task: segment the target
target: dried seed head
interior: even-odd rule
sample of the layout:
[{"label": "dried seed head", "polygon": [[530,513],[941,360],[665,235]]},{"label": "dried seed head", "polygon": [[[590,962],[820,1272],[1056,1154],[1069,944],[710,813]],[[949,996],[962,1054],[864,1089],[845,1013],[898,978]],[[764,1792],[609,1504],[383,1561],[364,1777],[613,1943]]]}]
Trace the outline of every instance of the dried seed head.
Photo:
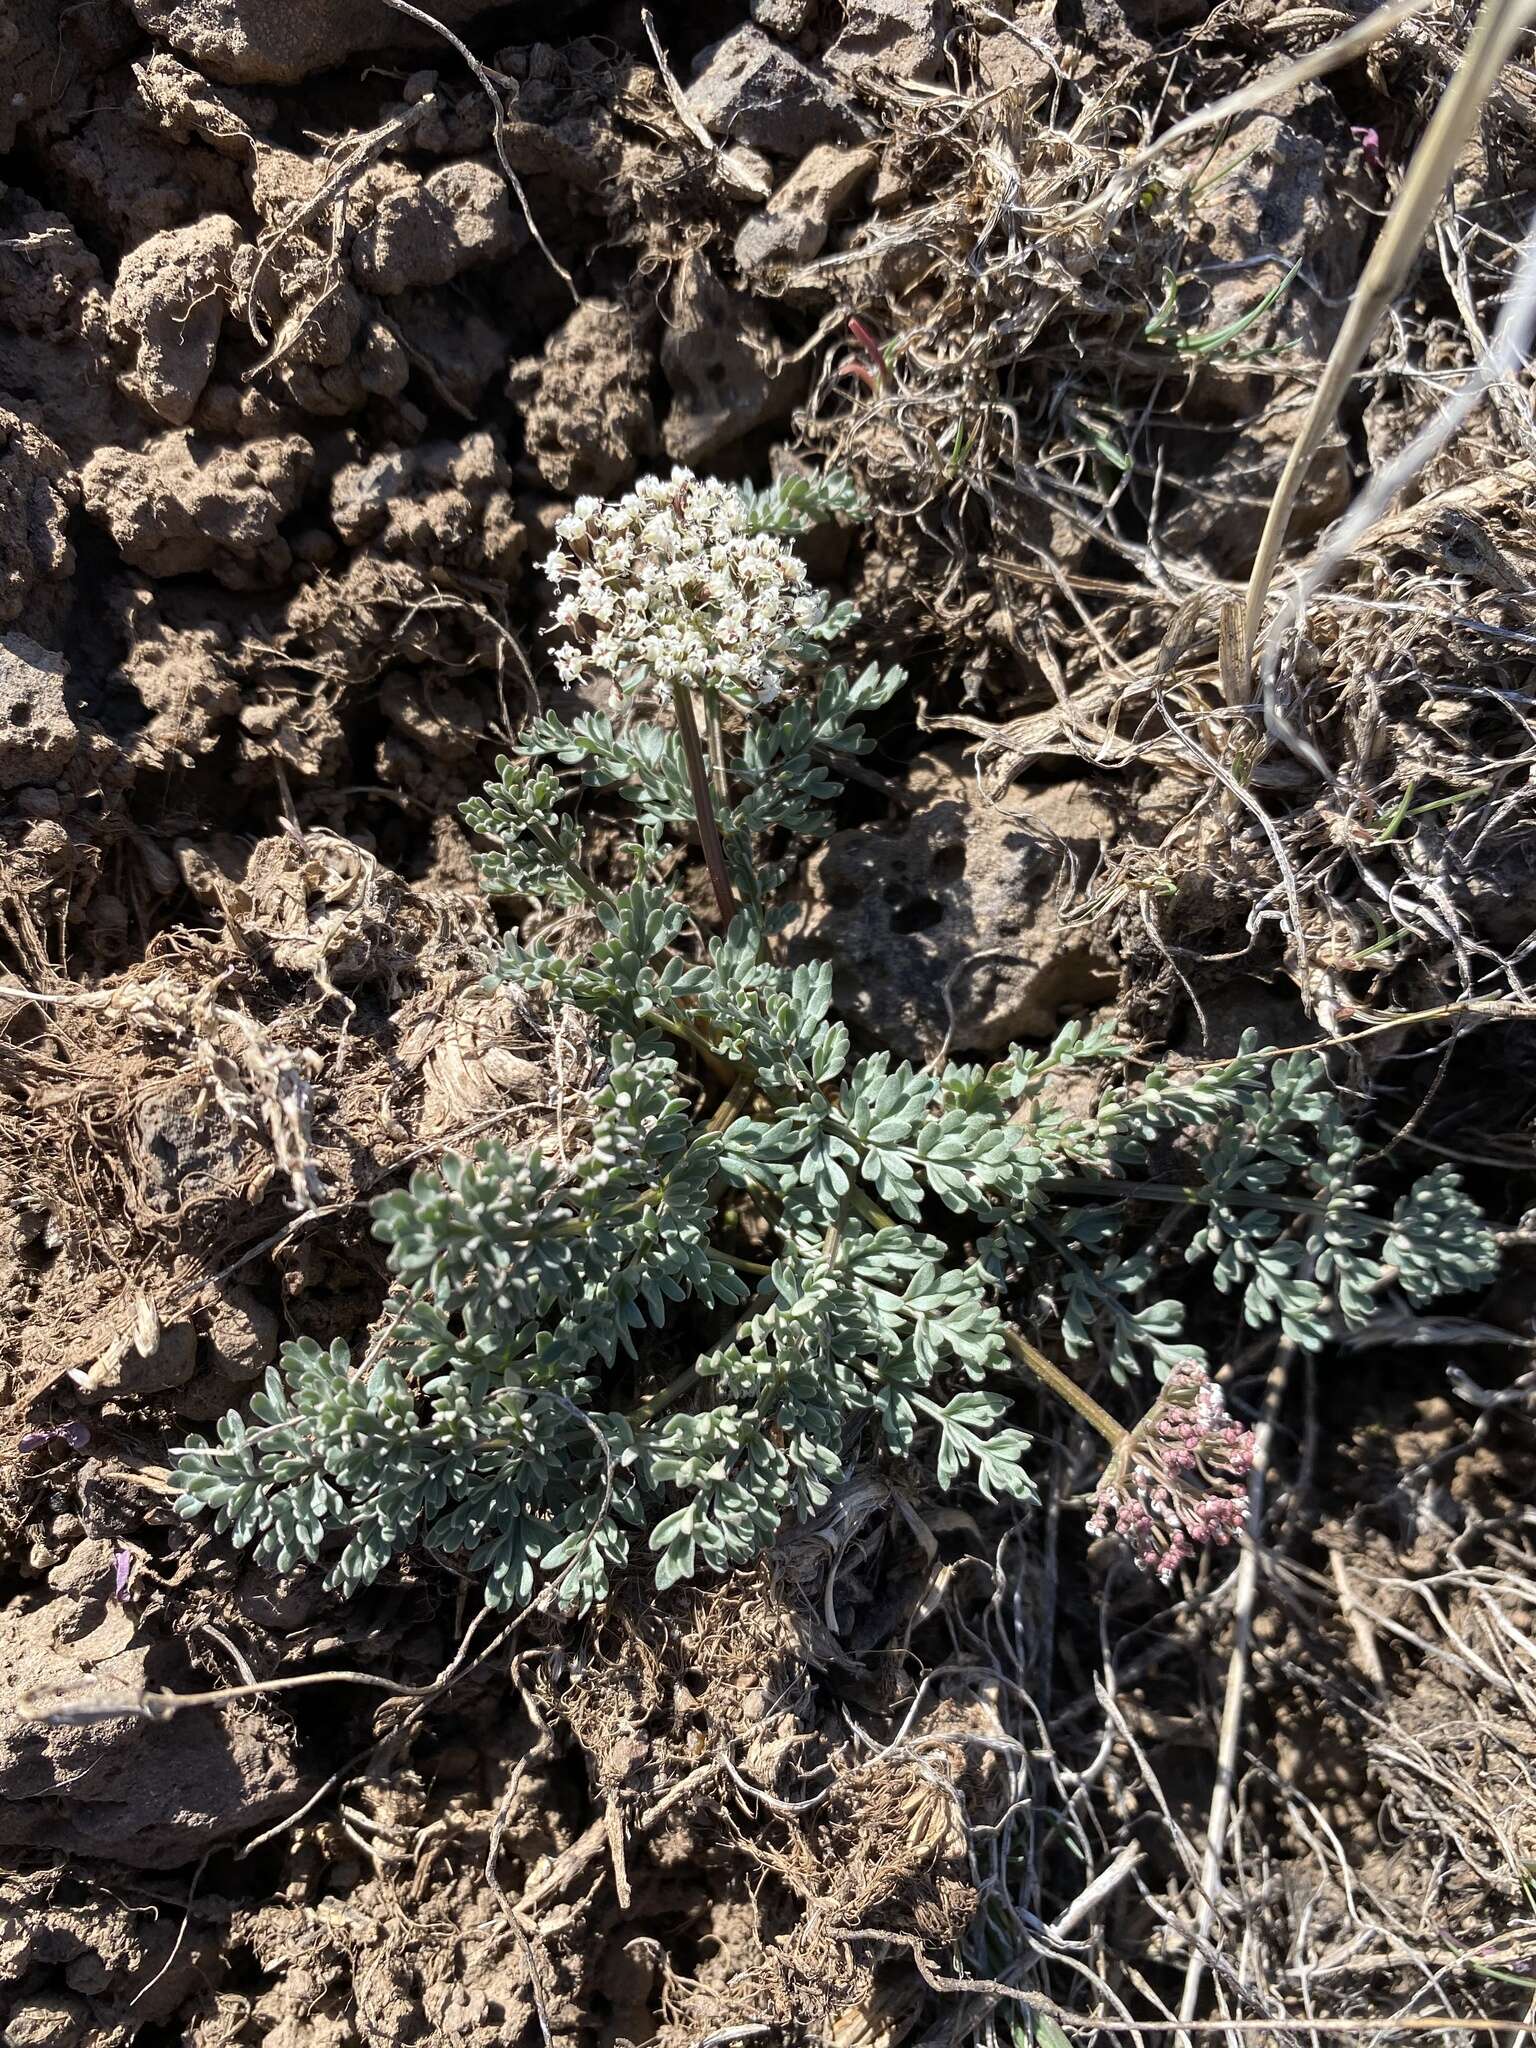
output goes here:
[{"label": "dried seed head", "polygon": [[1093,1534],[1119,1533],[1139,1563],[1165,1582],[1203,1546],[1235,1543],[1240,1537],[1247,1515],[1246,1485],[1256,1452],[1253,1432],[1228,1415],[1219,1389],[1200,1365],[1188,1361],[1175,1366],[1152,1408],[1115,1452],[1096,1491],[1096,1512],[1087,1526]]},{"label": "dried seed head", "polygon": [[817,651],[810,637],[827,616],[827,600],[808,583],[804,566],[783,535],[750,531],[750,516],[741,495],[725,484],[677,468],[669,479],[645,478],[626,497],[610,502],[584,496],[556,526],[558,544],[543,565],[559,596],[553,620],[570,638],[555,653],[556,668],[568,684],[595,673],[608,675],[626,694],[644,686],[714,688],[746,709],[772,702],[789,676]]}]

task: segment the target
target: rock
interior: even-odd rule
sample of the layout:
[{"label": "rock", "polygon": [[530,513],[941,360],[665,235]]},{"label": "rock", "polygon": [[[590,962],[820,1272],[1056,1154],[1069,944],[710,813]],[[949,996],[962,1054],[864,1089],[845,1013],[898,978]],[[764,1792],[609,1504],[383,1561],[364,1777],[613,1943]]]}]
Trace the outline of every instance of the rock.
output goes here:
[{"label": "rock", "polygon": [[276,1356],[279,1336],[277,1318],[251,1289],[226,1283],[208,1308],[205,1341],[208,1362],[220,1375],[237,1380],[250,1380],[260,1375]]},{"label": "rock", "polygon": [[6,2048],[77,2048],[89,2029],[90,2013],[87,2003],[81,1998],[65,1995],[27,1998],[16,2006],[0,2039]]},{"label": "rock", "polygon": [[1272,290],[1279,296],[1225,349],[1203,357],[1192,399],[1208,415],[1213,412],[1251,413],[1266,396],[1266,376],[1244,360],[1295,361],[1298,372],[1325,359],[1358,278],[1367,220],[1357,149],[1331,95],[1322,87],[1303,87],[1258,112],[1239,118],[1216,146],[1199,154],[1195,225],[1182,267],[1195,280],[1180,299],[1178,322],[1190,335],[1213,334],[1254,313]]},{"label": "rock", "polygon": [[707,459],[761,425],[786,414],[803,385],[803,370],[785,363],[767,318],[751,300],[729,291],[714,274],[701,252],[685,254],[674,281],[669,321],[661,347],[661,365],[675,396],[662,432],[664,450],[676,461],[690,465]]},{"label": "rock", "polygon": [[36,428],[0,406],[0,624],[6,624],[27,612],[35,625],[40,586],[57,585],[60,597],[75,562],[67,536],[67,520],[79,496],[78,483],[63,450]]},{"label": "rock", "polygon": [[131,365],[118,376],[119,387],[168,425],[186,426],[211,375],[229,299],[232,261],[244,238],[236,220],[216,212],[186,226],[153,235],[123,258],[111,296],[109,318],[114,339],[131,354]]},{"label": "rock", "polygon": [[0,1660],[9,1681],[0,1708],[0,1843],[12,1848],[37,1848],[56,1858],[103,1857],[131,1869],[158,1869],[193,1863],[216,1843],[255,1831],[296,1804],[303,1790],[292,1724],[261,1700],[208,1708],[159,1722],[124,1714],[55,1725],[26,1717],[23,1709],[113,1698],[130,1704],[145,1690],[189,1689],[189,1675],[171,1643],[144,1637],[144,1624],[121,1608],[98,1602],[102,1622],[76,1641],[61,1640],[61,1629],[79,1623],[71,1601],[24,1609],[14,1602],[0,1618]]},{"label": "rock", "polygon": [[542,353],[514,365],[508,380],[509,393],[524,404],[524,442],[544,484],[557,494],[614,494],[634,480],[640,457],[654,450],[656,426],[648,388],[652,365],[626,309],[610,301],[587,298],[550,337]]},{"label": "rock", "polygon": [[834,217],[873,172],[879,155],[871,144],[850,148],[822,144],[810,152],[774,193],[763,210],[746,220],[735,241],[737,263],[749,270],[760,265],[804,262],[821,252]]},{"label": "rock", "polygon": [[1064,928],[1054,904],[1069,862],[1089,873],[1116,828],[1104,800],[1084,781],[1050,785],[1021,803],[1016,794],[998,803],[985,800],[957,749],[914,762],[907,785],[920,807],[900,822],[859,827],[835,834],[807,872],[806,895],[813,908],[798,949],[834,961],[836,1002],[845,1013],[900,1056],[928,1058],[949,1033],[956,1053],[997,1051],[1016,1038],[1050,1037],[1059,1026],[1062,1007],[1099,1003],[1115,991],[1114,962],[1097,934]]},{"label": "rock", "polygon": [[389,298],[410,289],[441,286],[479,262],[503,256],[528,237],[522,218],[513,214],[504,177],[489,164],[468,160],[444,165],[423,179],[395,164],[378,165],[360,180],[355,202],[361,222],[350,246],[352,276],[363,289]]},{"label": "rock", "polygon": [[1052,0],[1027,0],[1012,13],[1011,24],[976,30],[972,61],[977,84],[986,92],[1016,94],[1032,105],[1051,90],[1058,75],[1050,53],[1060,53],[1061,39],[1055,27],[1055,10]]},{"label": "rock", "polygon": [[799,158],[819,143],[857,139],[858,125],[851,107],[826,71],[781,47],[757,27],[747,24],[702,54],[702,68],[686,92],[689,109],[715,138],[723,141],[745,143],[773,155]]},{"label": "rock", "polygon": [[94,1358],[87,1369],[76,1372],[75,1383],[86,1400],[143,1396],[181,1386],[191,1377],[195,1362],[195,1334],[190,1321],[179,1320],[163,1323],[147,1296],[122,1295],[89,1333]]},{"label": "rock", "polygon": [[[1170,437],[1178,462],[1167,474],[1178,481],[1167,493],[1169,508],[1159,527],[1159,545],[1173,558],[1199,561],[1217,577],[1245,576],[1251,567],[1271,501],[1299,427],[1307,390],[1298,380],[1287,387],[1293,403],[1279,403],[1249,426],[1229,436],[1210,430]],[[1347,441],[1336,429],[1318,446],[1304,472],[1288,530],[1297,543],[1312,536],[1342,514],[1350,502],[1352,473]]]},{"label": "rock", "polygon": [[175,1410],[184,1420],[203,1426],[216,1423],[232,1408],[243,1404],[251,1390],[250,1385],[276,1358],[279,1340],[278,1317],[250,1289],[225,1282],[211,1289],[200,1302],[204,1327],[197,1368],[177,1393]]},{"label": "rock", "polygon": [[[416,48],[435,40],[431,33],[376,0],[129,0],[139,25],[217,79],[232,83],[293,83],[359,53],[404,45]],[[449,28],[466,22],[484,8],[484,0],[433,0],[432,15]]]},{"label": "rock", "polygon": [[55,777],[74,756],[79,734],[65,700],[66,665],[62,654],[46,649],[19,631],[0,636],[0,788],[11,789]]},{"label": "rock", "polygon": [[246,589],[278,582],[292,563],[291,550],[278,531],[280,521],[296,508],[312,463],[310,443],[295,434],[262,438],[224,446],[184,429],[173,429],[153,439],[141,449],[105,447],[86,465],[81,483],[87,510],[107,527],[128,563],[159,577],[207,570],[230,589]]},{"label": "rock", "polygon": [[750,11],[752,21],[768,33],[785,40],[793,40],[799,37],[809,25],[815,6],[815,0],[751,0]]},{"label": "rock", "polygon": [[431,566],[451,567],[475,574],[511,578],[526,553],[527,536],[510,493],[512,478],[494,433],[484,431],[468,434],[462,442],[432,441],[411,449],[387,449],[363,463],[346,465],[337,471],[331,487],[331,518],[344,541]]},{"label": "rock", "polygon": [[843,28],[825,52],[826,69],[849,84],[870,70],[899,80],[931,82],[941,74],[944,39],[951,23],[945,0],[846,0]]}]

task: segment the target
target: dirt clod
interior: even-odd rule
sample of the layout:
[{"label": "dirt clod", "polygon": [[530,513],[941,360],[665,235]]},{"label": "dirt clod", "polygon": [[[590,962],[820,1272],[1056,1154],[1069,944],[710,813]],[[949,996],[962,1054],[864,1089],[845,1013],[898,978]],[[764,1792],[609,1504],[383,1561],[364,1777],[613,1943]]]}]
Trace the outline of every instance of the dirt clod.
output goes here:
[{"label": "dirt clod", "polygon": [[243,239],[239,224],[227,216],[214,213],[186,226],[161,232],[131,251],[119,269],[110,304],[112,334],[132,358],[118,379],[121,388],[159,419],[174,427],[188,424],[211,374],[228,302],[233,258]]},{"label": "dirt clod", "polygon": [[618,492],[633,480],[641,458],[654,452],[657,431],[648,389],[652,363],[626,310],[612,301],[588,299],[551,335],[542,354],[513,365],[508,389],[522,404],[526,445],[544,483],[558,494]]},{"label": "dirt clod", "polygon": [[68,514],[78,497],[78,486],[64,452],[42,432],[13,413],[0,408],[0,625],[26,615],[35,632],[42,615],[57,612],[63,584],[73,568],[74,558],[67,531]]},{"label": "dirt clod", "polygon": [[251,589],[276,583],[292,564],[291,550],[278,527],[296,505],[311,468],[312,448],[302,436],[286,435],[224,445],[185,430],[169,430],[140,449],[106,448],[90,460],[81,477],[86,510],[102,521],[129,564],[162,577],[207,570],[229,589]]}]

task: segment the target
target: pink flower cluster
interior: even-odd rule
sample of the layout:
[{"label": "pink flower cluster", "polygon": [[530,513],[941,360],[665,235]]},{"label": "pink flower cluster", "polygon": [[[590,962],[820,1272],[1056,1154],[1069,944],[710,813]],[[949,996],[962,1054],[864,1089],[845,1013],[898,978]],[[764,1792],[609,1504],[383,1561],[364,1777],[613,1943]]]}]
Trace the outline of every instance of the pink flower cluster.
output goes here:
[{"label": "pink flower cluster", "polygon": [[1117,1448],[1095,1493],[1096,1510],[1087,1527],[1096,1536],[1116,1531],[1130,1547],[1138,1563],[1165,1582],[1203,1546],[1238,1542],[1247,1518],[1246,1482],[1256,1454],[1253,1432],[1229,1416],[1218,1388],[1201,1366],[1191,1361],[1175,1366],[1152,1408]]}]

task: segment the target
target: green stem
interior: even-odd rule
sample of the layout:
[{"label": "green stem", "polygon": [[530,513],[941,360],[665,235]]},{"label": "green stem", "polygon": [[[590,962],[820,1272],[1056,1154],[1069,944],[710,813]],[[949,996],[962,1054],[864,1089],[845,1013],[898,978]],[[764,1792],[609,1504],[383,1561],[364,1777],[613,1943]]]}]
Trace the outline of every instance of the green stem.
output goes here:
[{"label": "green stem", "polygon": [[708,769],[689,690],[681,683],[672,685],[672,700],[691,790],[701,842],[717,906],[723,925],[730,926],[737,908],[717,822]]},{"label": "green stem", "polygon": [[627,1419],[633,1428],[642,1428],[668,1407],[688,1393],[698,1381],[698,1371],[694,1365],[686,1368],[665,1386],[641,1400],[628,1414]]},{"label": "green stem", "polygon": [[[1118,1447],[1129,1432],[1060,1368],[1015,1330],[1005,1324],[1003,1331],[1004,1341],[1013,1358],[1103,1437],[1113,1447]],[[850,1198],[853,1207],[877,1228],[899,1227],[897,1219],[860,1190],[854,1190]]]},{"label": "green stem", "polygon": [[[1185,1207],[1206,1207],[1216,1199],[1251,1208],[1271,1209],[1302,1216],[1322,1217],[1329,1213],[1325,1203],[1261,1191],[1234,1190],[1217,1192],[1208,1188],[1182,1187],[1176,1184],[1081,1177],[1050,1178],[1046,1184],[1053,1193],[1075,1196],[1107,1195],[1130,1201],[1144,1200]],[[1363,1215],[1366,1223],[1383,1231],[1391,1227],[1388,1222],[1351,1208],[1350,1215]]]},{"label": "green stem", "polygon": [[710,692],[706,697],[706,729],[709,752],[709,763],[713,778],[715,795],[722,809],[730,806],[730,787],[718,693]]},{"label": "green stem", "polygon": [[539,824],[530,822],[529,827],[530,834],[543,851],[568,874],[591,904],[599,908],[611,905],[613,901],[611,894],[592,881],[579,866],[566,855],[553,834]]},{"label": "green stem", "polygon": [[1127,1430],[1061,1369],[1014,1329],[1005,1325],[1003,1333],[1005,1342],[1012,1356],[1040,1382],[1071,1408],[1113,1447],[1118,1447],[1128,1435]]}]

